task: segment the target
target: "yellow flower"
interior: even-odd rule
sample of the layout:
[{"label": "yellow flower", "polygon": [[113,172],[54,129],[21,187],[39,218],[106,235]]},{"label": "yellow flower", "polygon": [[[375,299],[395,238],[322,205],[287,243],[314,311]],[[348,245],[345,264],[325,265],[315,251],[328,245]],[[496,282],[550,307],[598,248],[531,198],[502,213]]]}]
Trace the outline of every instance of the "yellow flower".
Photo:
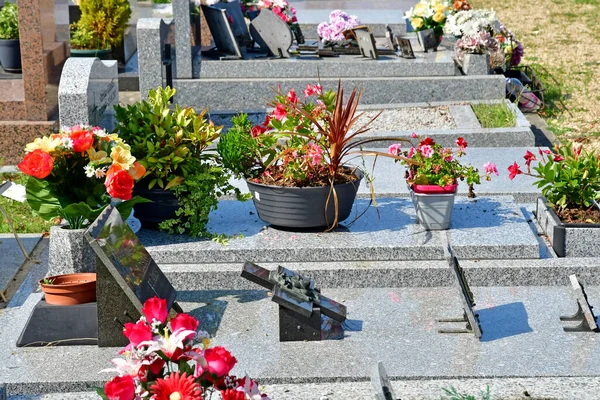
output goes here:
[{"label": "yellow flower", "polygon": [[45,136],[41,138],[36,138],[33,142],[26,145],[25,150],[28,153],[38,149],[40,149],[48,153],[50,153],[56,149],[56,147],[61,146],[63,143],[62,139],[58,137],[53,138]]},{"label": "yellow flower", "polygon": [[106,155],[108,154],[104,151],[96,151],[93,147],[86,150],[86,151],[90,160],[90,162],[97,162],[98,164],[102,164],[111,162],[111,159]]},{"label": "yellow flower", "polygon": [[420,29],[423,25],[423,19],[421,18],[412,18],[410,22],[414,29]]},{"label": "yellow flower", "polygon": [[445,18],[445,14],[442,12],[436,12],[433,17],[433,20],[438,23],[439,23],[443,22]]},{"label": "yellow flower", "polygon": [[426,13],[427,9],[427,6],[423,3],[418,3],[414,8],[414,15],[422,16]]},{"label": "yellow flower", "polygon": [[113,161],[113,165],[117,164],[125,170],[129,170],[133,165],[136,159],[135,157],[131,155],[130,151],[126,148],[119,145],[113,148],[110,155]]},{"label": "yellow flower", "polygon": [[439,13],[445,13],[443,12],[447,9],[446,8],[443,4],[437,4],[439,5],[435,5],[434,8],[436,14]]}]

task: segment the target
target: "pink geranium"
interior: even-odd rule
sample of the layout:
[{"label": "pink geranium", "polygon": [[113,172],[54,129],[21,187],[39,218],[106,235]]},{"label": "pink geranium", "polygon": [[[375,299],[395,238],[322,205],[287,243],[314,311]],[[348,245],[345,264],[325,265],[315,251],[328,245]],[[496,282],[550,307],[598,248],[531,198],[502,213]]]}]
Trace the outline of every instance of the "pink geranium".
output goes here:
[{"label": "pink geranium", "polygon": [[388,152],[389,154],[397,156],[401,148],[401,144],[396,143],[398,144],[393,144],[388,147]]},{"label": "pink geranium", "polygon": [[429,145],[424,145],[420,147],[420,151],[423,155],[423,156],[427,158],[431,158],[432,157],[434,153],[434,149]]}]

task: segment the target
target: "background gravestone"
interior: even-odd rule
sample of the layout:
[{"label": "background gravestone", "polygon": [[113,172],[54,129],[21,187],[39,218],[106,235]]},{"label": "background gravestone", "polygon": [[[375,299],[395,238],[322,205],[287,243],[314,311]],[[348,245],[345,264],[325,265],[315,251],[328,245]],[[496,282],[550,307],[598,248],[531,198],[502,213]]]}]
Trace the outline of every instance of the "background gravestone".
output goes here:
[{"label": "background gravestone", "polygon": [[234,0],[236,1],[226,3],[222,2],[216,3],[213,7],[225,10],[230,17],[232,18],[233,22],[231,26],[232,31],[237,40],[239,45],[243,46],[251,40],[248,28],[238,0]]},{"label": "background gravestone", "polygon": [[226,11],[212,6],[201,5],[201,6],[215,44],[217,51],[225,56],[229,55],[238,58],[243,58],[235,36],[227,17]]},{"label": "background gravestone", "polygon": [[114,130],[114,105],[118,104],[118,70],[117,61],[103,61],[96,58],[76,58],[70,57],[64,66],[59,87],[59,115],[61,128],[66,128],[76,125],[84,125],[99,126],[110,131]]},{"label": "background gravestone", "polygon": [[267,51],[270,55],[278,57],[290,58],[289,50],[293,41],[292,33],[288,25],[270,10],[264,7],[255,19],[253,19],[250,25],[250,32],[253,38],[259,45],[263,51]]},{"label": "background gravestone", "polygon": [[127,322],[136,322],[140,317],[143,304],[146,300],[155,296],[167,300],[168,309],[174,308],[180,310],[175,303],[176,291],[170,283],[132,230],[122,219],[116,208],[109,206],[90,227],[86,232],[86,237],[97,257],[97,307],[98,329],[98,346],[102,347],[115,346],[125,346],[129,341],[122,335],[122,325]]}]

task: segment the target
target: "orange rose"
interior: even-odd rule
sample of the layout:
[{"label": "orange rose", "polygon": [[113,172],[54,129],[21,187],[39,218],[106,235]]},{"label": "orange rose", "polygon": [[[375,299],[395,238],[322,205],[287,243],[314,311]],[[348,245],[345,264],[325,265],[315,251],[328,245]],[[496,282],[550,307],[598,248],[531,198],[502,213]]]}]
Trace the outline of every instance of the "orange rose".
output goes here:
[{"label": "orange rose", "polygon": [[114,168],[116,169],[111,168],[112,172],[108,173],[105,182],[105,186],[109,195],[112,197],[117,198],[123,200],[130,200],[132,197],[132,192],[134,184],[134,181],[132,177],[128,172],[121,169]]},{"label": "orange rose", "polygon": [[24,173],[39,179],[43,179],[50,175],[54,166],[54,162],[52,156],[46,152],[40,149],[37,149],[27,154],[24,158],[22,162],[18,164],[18,168]]},{"label": "orange rose", "polygon": [[78,130],[73,129],[69,136],[73,143],[73,150],[76,152],[83,152],[91,148],[94,142],[94,136],[92,132],[87,130],[77,129]]}]

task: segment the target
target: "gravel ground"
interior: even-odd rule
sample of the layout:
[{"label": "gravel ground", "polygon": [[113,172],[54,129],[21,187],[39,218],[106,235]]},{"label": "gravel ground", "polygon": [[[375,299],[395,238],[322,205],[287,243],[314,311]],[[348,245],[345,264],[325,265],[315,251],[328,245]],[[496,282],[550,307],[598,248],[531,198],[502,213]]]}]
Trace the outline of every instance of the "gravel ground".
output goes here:
[{"label": "gravel ground", "polygon": [[[445,129],[452,129],[456,128],[456,124],[450,114],[448,107],[443,106],[441,107],[422,107],[404,108],[384,110],[380,116],[371,123],[371,132],[386,131],[399,131],[422,130]],[[357,123],[359,127],[366,123],[371,118],[377,115],[378,111],[368,111],[361,117]]]}]

